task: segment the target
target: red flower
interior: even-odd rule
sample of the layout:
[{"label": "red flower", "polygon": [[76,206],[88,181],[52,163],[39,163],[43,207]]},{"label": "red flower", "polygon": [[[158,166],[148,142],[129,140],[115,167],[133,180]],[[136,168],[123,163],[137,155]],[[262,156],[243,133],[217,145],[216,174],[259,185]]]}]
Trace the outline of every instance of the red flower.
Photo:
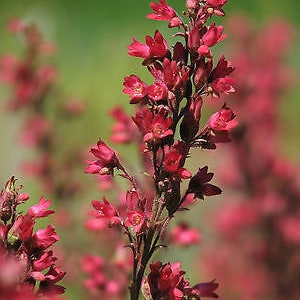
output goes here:
[{"label": "red flower", "polygon": [[59,240],[59,236],[57,235],[53,226],[49,225],[48,226],[48,227],[44,229],[37,230],[33,236],[36,245],[42,249],[46,249]]},{"label": "red flower", "polygon": [[213,14],[213,13],[217,15],[218,16],[224,16],[225,14],[222,8],[227,2],[227,0],[207,0],[206,4],[206,8],[208,12],[208,13]]},{"label": "red flower", "polygon": [[33,269],[36,271],[40,271],[44,270],[54,264],[54,263],[57,259],[57,258],[53,256],[53,251],[47,251],[49,252],[44,252],[41,256],[41,257],[35,260],[34,259],[33,265]]},{"label": "red flower", "polygon": [[148,90],[148,96],[151,100],[155,101],[166,100],[168,94],[168,90],[166,85],[162,83],[155,83],[151,85],[150,85],[147,90]]},{"label": "red flower", "polygon": [[212,130],[217,131],[228,131],[235,127],[237,125],[237,121],[235,120],[235,116],[233,112],[230,108],[226,107],[225,107],[220,110],[220,111],[216,113],[211,116],[208,122],[208,125]]},{"label": "red flower", "polygon": [[184,163],[185,158],[176,147],[176,145],[180,145],[177,143],[174,147],[166,146],[164,147],[165,152],[163,164],[163,166],[166,172],[173,174],[177,174],[180,178],[185,179],[190,178],[192,175],[189,170],[186,169],[182,167]]},{"label": "red flower", "polygon": [[206,46],[211,47],[213,46],[222,40],[227,36],[223,34],[223,26],[216,26],[215,23],[212,23],[208,28],[206,33],[202,36],[202,40],[203,44],[208,45]]},{"label": "red flower", "polygon": [[197,229],[193,228],[190,228],[187,224],[183,223],[179,224],[171,230],[171,240],[175,245],[182,246],[187,246],[195,244],[199,242],[200,240],[200,235]]},{"label": "red flower", "polygon": [[129,227],[133,227],[133,229],[137,235],[138,234],[141,233],[146,227],[147,226],[146,223],[145,214],[143,211],[139,210],[134,210],[136,211],[129,212],[127,215],[127,217],[124,223],[125,226]]},{"label": "red flower", "polygon": [[214,174],[210,172],[211,173],[207,173],[208,169],[208,167],[206,166],[198,170],[197,174],[192,177],[189,183],[188,189],[188,193],[192,193],[194,194],[194,198],[199,198],[203,200],[204,199],[204,195],[207,196],[211,196],[221,194],[221,189],[214,185],[207,183],[212,179]]},{"label": "red flower", "polygon": [[153,117],[151,127],[150,129],[151,131],[147,133],[144,137],[144,141],[147,142],[155,140],[159,140],[173,134],[173,132],[170,128],[172,124],[172,119],[169,117],[165,117],[161,114],[157,114]]},{"label": "red flower", "polygon": [[153,2],[150,3],[150,6],[154,12],[154,13],[149,14],[148,13],[147,18],[155,20],[160,20],[169,22],[169,28],[174,27],[179,27],[181,23],[182,23],[180,19],[177,15],[175,11],[172,7],[168,6],[165,0],[159,0],[160,4]]},{"label": "red flower", "polygon": [[170,52],[166,41],[158,30],[156,30],[153,38],[149,36],[145,37],[146,44],[143,44],[134,38],[133,37],[133,42],[128,47],[128,54],[132,56],[140,57],[145,59],[143,63],[143,64],[147,64],[153,60],[158,59],[162,59],[167,56],[168,56]]},{"label": "red flower", "polygon": [[170,128],[172,124],[172,119],[166,116],[166,111],[160,110],[157,114],[153,115],[149,109],[144,107],[144,108],[138,111],[133,119],[136,124],[144,136],[144,142],[156,142],[168,136],[173,134],[173,132]]},{"label": "red flower", "polygon": [[97,218],[103,218],[106,222],[108,226],[115,225],[120,223],[120,220],[118,216],[117,217],[117,212],[114,206],[109,203],[106,199],[107,198],[103,197],[103,202],[102,202],[95,200],[92,201],[92,204],[95,210],[96,211],[90,211],[89,214]]},{"label": "red flower", "polygon": [[30,207],[26,215],[27,215],[33,218],[47,217],[49,215],[54,213],[54,211],[52,210],[47,210],[51,204],[51,201],[46,199],[43,197],[41,197],[38,204],[35,205]]},{"label": "red flower", "polygon": [[[129,117],[125,111],[119,106],[116,106],[110,113],[112,117],[116,120],[116,123],[113,125],[112,130],[111,140],[115,143],[126,143],[132,141],[137,135],[138,131],[131,117]],[[100,179],[104,179],[104,175],[100,177],[103,177]]]},{"label": "red flower", "polygon": [[124,87],[123,92],[130,95],[130,102],[131,104],[135,104],[137,103],[147,95],[147,86],[138,76],[134,75],[130,75],[129,77],[125,77],[123,84],[125,88]]},{"label": "red flower", "polygon": [[160,261],[150,265],[150,269],[151,271],[147,278],[147,282],[148,282],[152,299],[159,299],[180,300],[184,299],[184,289],[189,286],[188,280],[184,279],[185,271],[181,270],[180,262],[174,263],[173,264],[169,263],[163,265]]},{"label": "red flower", "polygon": [[90,150],[91,153],[99,159],[95,161],[88,161],[89,165],[85,170],[86,173],[94,174],[98,173],[101,175],[108,174],[112,173],[113,169],[120,166],[120,163],[116,155],[116,153],[101,140],[99,140],[96,146],[93,146]]}]

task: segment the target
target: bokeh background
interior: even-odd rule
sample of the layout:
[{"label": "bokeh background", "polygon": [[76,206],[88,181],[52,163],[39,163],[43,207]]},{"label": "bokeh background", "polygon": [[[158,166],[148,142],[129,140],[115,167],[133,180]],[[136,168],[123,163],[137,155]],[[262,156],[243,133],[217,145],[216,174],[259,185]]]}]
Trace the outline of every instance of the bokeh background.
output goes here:
[{"label": "bokeh background", "polygon": [[[84,99],[87,105],[84,116],[78,121],[59,129],[65,135],[64,143],[76,148],[78,142],[87,149],[101,136],[104,140],[108,140],[112,121],[108,111],[116,104],[123,104],[129,112],[128,97],[122,93],[122,83],[124,77],[134,73],[146,77],[146,70],[141,66],[140,61],[127,55],[127,46],[131,41],[131,36],[143,41],[145,35],[152,35],[155,29],[166,30],[166,24],[145,19],[145,15],[150,12],[149,1],[143,0],[112,1],[94,0],[79,1],[74,0],[0,0],[0,55],[11,52],[22,53],[21,43],[7,32],[6,25],[11,18],[17,17],[37,24],[47,39],[56,45],[57,51],[51,59],[59,70],[58,83],[64,94],[69,97]],[[287,56],[286,63],[293,69],[295,74],[300,74],[299,36],[300,24],[300,2],[296,0],[263,0],[229,0],[225,8],[227,16],[223,19],[218,19],[218,23],[224,25],[226,30],[226,21],[234,15],[245,15],[250,17],[258,28],[274,19],[282,19],[292,23],[294,30],[293,42]],[[32,199],[37,199],[44,193],[32,178],[28,178],[19,172],[19,164],[24,158],[34,155],[33,150],[23,149],[16,140],[22,121],[22,114],[13,114],[4,110],[4,104],[9,94],[9,90],[3,84],[0,88],[0,183],[2,187],[11,175],[15,175],[24,186],[26,191],[32,195]],[[283,122],[281,132],[282,149],[296,164],[300,162],[299,153],[300,142],[299,135],[299,117],[300,111],[299,88],[299,76],[295,76],[295,83],[284,97],[281,114]],[[84,198],[72,199],[75,209],[81,208],[83,203],[88,204],[91,198],[100,198],[93,179],[82,173],[82,181],[91,186]],[[183,260],[184,269],[192,269],[197,251],[193,249],[181,251],[176,249],[169,252],[173,259]],[[84,216],[80,215],[77,229],[72,233],[62,234],[62,242],[66,239],[82,250],[90,247],[85,239],[73,235],[84,234],[80,222]],[[189,218],[194,218],[197,226],[203,230],[199,221],[210,205],[221,205],[223,199],[219,198],[210,201],[191,213]],[[69,299],[82,299],[80,287],[73,287],[66,281],[68,291],[66,295]],[[184,7],[184,0],[168,0],[169,4],[179,11]],[[134,155],[127,149],[120,148],[125,154],[127,161],[134,163]],[[213,160],[209,153],[201,153],[201,161]],[[84,161],[80,163],[84,170]],[[204,233],[203,242],[207,238]],[[190,276],[196,278],[197,273]]]}]

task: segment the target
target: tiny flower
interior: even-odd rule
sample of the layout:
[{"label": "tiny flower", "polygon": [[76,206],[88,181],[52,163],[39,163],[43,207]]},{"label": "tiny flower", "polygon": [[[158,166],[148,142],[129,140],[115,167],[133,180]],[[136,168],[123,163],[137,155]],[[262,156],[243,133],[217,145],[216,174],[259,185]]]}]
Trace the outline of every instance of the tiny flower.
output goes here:
[{"label": "tiny flower", "polygon": [[151,85],[150,85],[147,90],[148,92],[148,96],[151,100],[155,101],[159,101],[164,100],[166,99],[168,94],[168,90],[165,84],[161,83],[155,83]]},{"label": "tiny flower", "polygon": [[147,277],[147,281],[149,286],[152,299],[166,299],[175,300],[184,299],[184,289],[189,286],[188,280],[184,279],[185,271],[181,270],[181,266],[179,262],[171,264],[172,263],[167,263],[163,265],[161,262],[155,262],[157,263],[150,264],[150,268],[151,272]]},{"label": "tiny flower", "polygon": [[111,140],[115,143],[126,143],[130,142],[136,138],[138,131],[131,117],[129,117],[127,113],[119,106],[116,106],[110,113],[112,117],[116,120],[116,123],[113,125],[112,130]]},{"label": "tiny flower", "polygon": [[150,6],[154,12],[154,13],[149,14],[148,13],[147,18],[155,20],[160,20],[169,22],[169,26],[170,28],[175,27],[179,27],[181,23],[182,23],[180,19],[177,15],[175,11],[172,7],[168,6],[165,0],[159,0],[160,4],[153,2],[150,3]]},{"label": "tiny flower", "polygon": [[216,44],[222,40],[227,36],[223,34],[223,26],[216,26],[215,23],[213,23],[207,28],[207,32],[202,36],[202,43],[207,46],[210,47],[214,46]]},{"label": "tiny flower", "polygon": [[173,244],[180,246],[187,246],[197,244],[200,240],[200,235],[197,229],[193,228],[191,228],[185,223],[181,223],[174,227],[171,231],[171,240]]},{"label": "tiny flower", "polygon": [[161,114],[157,114],[153,116],[150,132],[146,133],[144,137],[144,141],[147,142],[155,140],[160,140],[168,136],[173,134],[173,132],[170,128],[172,124],[172,119],[169,117],[165,117]]},{"label": "tiny flower", "polygon": [[125,77],[123,84],[125,88],[124,87],[123,92],[130,95],[130,102],[131,104],[135,104],[142,100],[147,94],[147,86],[138,76],[134,75],[130,75],[129,77]]},{"label": "tiny flower", "polygon": [[155,116],[149,109],[145,107],[138,111],[133,119],[136,124],[144,136],[144,142],[158,142],[162,139],[168,136],[173,134],[173,132],[170,128],[172,124],[172,119],[166,116],[166,112],[162,110],[158,112]]},{"label": "tiny flower", "polygon": [[27,215],[33,218],[47,217],[49,215],[54,213],[54,211],[52,210],[48,210],[49,206],[51,205],[51,201],[46,199],[43,197],[41,197],[38,204],[35,205],[30,207],[27,213]]},{"label": "tiny flower", "polygon": [[203,200],[205,195],[206,196],[211,196],[221,194],[221,189],[214,185],[207,183],[212,179],[214,174],[210,172],[211,173],[207,173],[208,169],[208,167],[206,166],[198,170],[197,174],[192,177],[189,183],[188,189],[188,193],[192,193],[194,194],[194,198],[199,198]]},{"label": "tiny flower", "polygon": [[53,251],[47,251],[49,252],[44,252],[41,256],[41,257],[35,260],[34,259],[33,265],[33,269],[36,271],[40,271],[44,270],[54,264],[54,262],[58,259],[54,257],[53,256]]},{"label": "tiny flower", "polygon": [[235,116],[233,112],[230,108],[226,107],[224,107],[218,112],[212,115],[208,121],[208,125],[212,130],[217,131],[228,131],[235,127],[237,125],[237,121],[235,120]]},{"label": "tiny flower", "polygon": [[209,81],[212,81],[219,78],[222,78],[228,75],[234,71],[234,68],[231,61],[225,59],[224,55],[222,55],[219,60],[216,66],[212,71],[210,76]]},{"label": "tiny flower", "polygon": [[184,162],[185,158],[176,147],[165,146],[164,151],[165,149],[165,153],[163,163],[164,170],[169,173],[175,175],[177,174],[181,179],[186,179],[191,177],[192,175],[189,170],[186,169],[181,166],[185,163]]},{"label": "tiny flower", "polygon": [[146,44],[143,44],[134,38],[133,37],[133,42],[128,47],[128,55],[144,58],[143,64],[147,65],[147,64],[153,60],[158,59],[163,59],[163,58],[168,56],[170,52],[166,41],[158,30],[156,30],[153,38],[149,36],[145,37]]},{"label": "tiny flower", "polygon": [[59,240],[59,238],[55,231],[54,227],[50,225],[48,225],[47,228],[43,229],[37,230],[33,236],[34,241],[37,246],[43,249],[46,249]]},{"label": "tiny flower", "polygon": [[209,14],[213,14],[213,13],[217,15],[218,16],[224,16],[225,14],[222,8],[227,2],[227,0],[207,0],[206,5],[207,11]]},{"label": "tiny flower", "polygon": [[124,223],[124,225],[128,227],[132,227],[136,234],[138,234],[142,232],[146,227],[146,220],[144,212],[140,210],[134,210],[136,211],[129,212],[127,215],[127,217]]},{"label": "tiny flower", "polygon": [[230,94],[235,92],[235,88],[233,86],[234,82],[235,84],[235,79],[227,76],[226,77],[217,79],[212,82],[211,86],[213,90],[214,94],[218,99],[220,95],[220,93]]},{"label": "tiny flower", "polygon": [[87,173],[94,174],[99,173],[100,175],[112,173],[113,169],[119,167],[120,163],[116,155],[116,153],[101,140],[97,141],[97,145],[93,146],[90,150],[91,153],[99,159],[95,161],[88,161],[89,166],[85,169],[86,174]]},{"label": "tiny flower", "polygon": [[92,203],[93,208],[94,206],[95,211],[91,211],[90,214],[90,215],[95,217],[98,218],[103,218],[106,222],[108,226],[120,224],[120,220],[118,216],[117,217],[117,212],[114,206],[109,203],[105,197],[103,197],[103,202],[101,202],[97,200],[93,200]]}]

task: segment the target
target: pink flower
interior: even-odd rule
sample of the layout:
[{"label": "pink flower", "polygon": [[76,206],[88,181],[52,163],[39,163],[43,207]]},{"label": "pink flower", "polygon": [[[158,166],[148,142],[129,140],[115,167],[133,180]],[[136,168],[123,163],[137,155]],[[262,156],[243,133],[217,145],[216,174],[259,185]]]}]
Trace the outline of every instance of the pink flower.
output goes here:
[{"label": "pink flower", "polygon": [[123,84],[125,88],[124,87],[123,92],[130,95],[130,102],[131,104],[135,104],[141,101],[147,94],[147,86],[138,76],[134,75],[130,75],[129,77],[125,77]]},{"label": "pink flower", "polygon": [[151,100],[156,101],[166,100],[168,94],[168,90],[165,84],[161,83],[155,83],[151,85],[150,85],[147,90],[148,92],[148,96]]},{"label": "pink flower", "polygon": [[54,262],[58,259],[54,257],[53,256],[53,251],[47,251],[49,252],[44,252],[38,259],[34,260],[33,265],[33,269],[36,271],[40,271],[44,270],[54,264]]},{"label": "pink flower", "polygon": [[147,142],[155,140],[159,140],[173,134],[173,132],[170,128],[172,124],[172,119],[169,117],[165,117],[161,114],[157,114],[153,116],[151,127],[150,129],[151,131],[147,133],[144,137],[144,141]]},{"label": "pink flower", "polygon": [[19,215],[16,219],[9,231],[7,235],[8,242],[13,245],[14,244],[19,240],[24,241],[28,240],[31,237],[34,225],[34,222],[32,218],[28,217],[24,217],[23,215]]},{"label": "pink flower", "polygon": [[186,179],[191,177],[192,175],[189,170],[186,169],[182,167],[184,163],[185,159],[184,155],[183,155],[179,152],[180,148],[179,146],[177,150],[176,144],[177,146],[180,144],[176,143],[174,147],[169,146],[165,146],[164,151],[164,155],[163,166],[165,171],[171,174],[176,174],[182,179]]},{"label": "pink flower", "polygon": [[207,10],[209,14],[213,14],[213,13],[217,15],[218,16],[224,16],[225,14],[222,8],[227,2],[227,0],[207,0],[206,5],[205,5]]},{"label": "pink flower", "polygon": [[187,246],[197,244],[200,240],[200,235],[197,229],[193,228],[191,228],[185,223],[181,223],[174,227],[171,231],[171,240],[173,244],[180,246]]},{"label": "pink flower", "polygon": [[99,140],[96,146],[93,146],[90,150],[91,153],[99,159],[95,161],[88,161],[89,166],[85,169],[86,174],[87,173],[94,174],[99,173],[100,175],[104,174],[108,174],[112,173],[114,168],[118,168],[120,165],[120,163],[116,155],[116,153],[101,140]]},{"label": "pink flower", "polygon": [[143,44],[134,38],[133,37],[133,42],[128,47],[128,55],[144,58],[143,64],[147,65],[147,64],[153,60],[158,59],[163,59],[163,58],[168,56],[170,52],[166,41],[158,30],[156,30],[153,38],[149,36],[145,37],[146,44]]},{"label": "pink flower", "polygon": [[104,196],[103,198],[103,202],[101,202],[97,200],[93,200],[92,202],[93,208],[94,206],[95,211],[90,211],[89,214],[97,218],[103,218],[103,220],[105,220],[107,225],[110,226],[120,224],[120,220],[117,214],[115,207],[108,202]]},{"label": "pink flower", "polygon": [[160,4],[153,2],[150,3],[150,6],[154,12],[154,13],[149,14],[148,13],[147,18],[155,20],[160,20],[169,22],[169,28],[174,27],[179,27],[182,23],[180,19],[177,15],[175,11],[172,7],[168,6],[165,0],[159,0]]},{"label": "pink flower", "polygon": [[124,223],[124,225],[128,227],[132,227],[136,234],[139,234],[143,232],[143,231],[147,226],[146,222],[145,213],[142,211],[137,209],[137,210],[129,212],[127,215],[127,217]]},{"label": "pink flower", "polygon": [[222,40],[227,36],[223,34],[223,26],[216,26],[215,23],[212,23],[208,28],[206,33],[202,36],[202,40],[203,44],[208,45],[206,46],[211,47],[213,46]]},{"label": "pink flower", "polygon": [[226,107],[224,107],[218,112],[212,115],[208,121],[208,125],[212,130],[217,131],[228,131],[235,127],[237,125],[237,121],[235,120],[235,116],[233,112],[230,108]]},{"label": "pink flower", "polygon": [[35,244],[42,249],[46,249],[59,240],[59,236],[57,235],[53,226],[49,225],[46,227],[48,228],[37,230],[33,236],[34,242],[35,240]]},{"label": "pink flower", "polygon": [[168,136],[173,134],[173,132],[170,128],[172,124],[172,119],[166,116],[166,112],[164,110],[160,110],[157,114],[153,115],[153,114],[149,109],[144,107],[144,108],[138,111],[133,119],[136,124],[144,136],[144,142],[158,142],[162,139]]},{"label": "pink flower", "polygon": [[119,106],[116,106],[110,113],[112,117],[116,120],[116,123],[113,125],[112,130],[111,140],[115,143],[127,143],[132,141],[137,137],[138,131],[138,130],[133,121],[131,117],[129,117],[127,113]]},{"label": "pink flower", "polygon": [[219,78],[213,81],[211,85],[212,88],[215,96],[218,97],[220,96],[220,92],[221,93],[229,94],[235,92],[235,88],[233,86],[235,82],[235,79],[227,76],[223,78]]},{"label": "pink flower", "polygon": [[51,201],[46,199],[43,197],[41,197],[38,204],[31,206],[27,213],[27,215],[33,218],[47,217],[49,215],[54,213],[54,211],[52,210],[48,210],[51,204]]},{"label": "pink flower", "polygon": [[159,299],[180,300],[184,299],[184,289],[189,286],[188,280],[184,279],[185,271],[181,271],[181,266],[179,262],[171,264],[172,263],[167,263],[163,265],[160,261],[149,265],[151,271],[147,278],[147,282],[148,282],[152,299]]},{"label": "pink flower", "polygon": [[206,196],[211,196],[221,194],[222,191],[217,186],[207,183],[212,179],[214,174],[212,173],[207,173],[208,169],[208,167],[206,166],[198,170],[197,174],[192,177],[189,183],[188,189],[188,193],[193,193],[195,198],[199,198],[203,200],[205,195]]},{"label": "pink flower", "polygon": [[82,269],[86,272],[89,273],[91,273],[99,269],[101,269],[105,266],[105,262],[104,261],[101,257],[94,255],[85,255],[81,260]]}]

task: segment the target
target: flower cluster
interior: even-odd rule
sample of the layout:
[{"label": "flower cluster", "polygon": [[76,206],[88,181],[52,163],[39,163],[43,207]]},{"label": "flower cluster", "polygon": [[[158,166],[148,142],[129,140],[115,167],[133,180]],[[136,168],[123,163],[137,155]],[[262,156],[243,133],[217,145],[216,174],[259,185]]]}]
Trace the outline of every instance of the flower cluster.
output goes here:
[{"label": "flower cluster", "polygon": [[[235,64],[240,71],[237,83],[237,92],[233,98],[233,104],[239,112],[240,120],[238,128],[233,130],[233,141],[223,153],[222,159],[223,163],[220,172],[223,178],[223,185],[227,187],[226,207],[222,206],[220,210],[213,212],[219,239],[217,243],[222,245],[217,259],[209,254],[207,260],[214,276],[221,270],[220,280],[224,289],[224,295],[230,299],[234,294],[240,299],[297,299],[299,295],[299,279],[300,211],[299,199],[300,195],[300,189],[296,178],[299,172],[284,158],[278,145],[282,145],[278,140],[281,108],[280,101],[291,83],[291,71],[287,69],[284,63],[291,36],[291,27],[283,22],[273,22],[265,28],[254,31],[249,21],[237,19],[232,24],[232,32],[235,55]],[[235,263],[231,264],[234,256]],[[216,243],[211,246],[216,248]]]},{"label": "flower cluster", "polygon": [[64,277],[65,273],[55,265],[57,259],[50,247],[60,239],[55,231],[54,227],[50,225],[45,228],[34,231],[36,220],[46,217],[55,212],[49,209],[50,201],[42,197],[36,205],[31,206],[25,214],[18,212],[18,206],[28,200],[29,196],[24,193],[19,193],[20,187],[15,186],[16,179],[13,176],[6,184],[5,188],[0,192],[0,291],[2,299],[37,299],[42,296],[48,299],[59,299],[58,295],[64,293],[64,288],[56,284]]},{"label": "flower cluster", "polygon": [[[22,162],[22,171],[28,175],[37,179],[42,188],[53,195],[53,199],[62,201],[63,199],[67,199],[77,191],[79,187],[79,183],[77,179],[73,177],[75,166],[79,156],[79,151],[70,150],[61,152],[68,152],[67,156],[62,158],[57,154],[58,144],[60,149],[62,142],[57,130],[60,121],[78,116],[84,111],[84,103],[78,100],[72,99],[66,101],[56,85],[57,81],[57,69],[50,63],[48,58],[55,52],[55,46],[51,43],[45,41],[37,26],[33,24],[27,24],[18,19],[14,19],[9,22],[8,28],[10,32],[22,38],[24,43],[22,53],[19,57],[12,54],[7,54],[0,57],[0,82],[6,84],[10,89],[10,98],[7,102],[7,107],[10,111],[17,112],[24,111],[24,119],[19,136],[19,143],[23,146],[33,148],[37,155],[33,161]],[[55,89],[55,99],[52,99],[52,93]],[[52,109],[56,112],[53,114],[49,113]],[[68,184],[65,184],[65,178],[68,178]]]},{"label": "flower cluster", "polygon": [[[145,44],[134,38],[128,48],[128,54],[142,59],[142,65],[148,68],[154,83],[148,84],[135,74],[125,77],[123,92],[129,95],[130,101],[137,108],[132,119],[118,106],[112,113],[117,122],[113,129],[112,141],[124,143],[133,142],[137,143],[145,176],[131,176],[122,163],[116,152],[101,139],[89,150],[95,159],[87,160],[86,173],[95,174],[106,183],[113,178],[115,173],[129,181],[129,187],[122,205],[113,204],[104,197],[102,201],[92,200],[94,211],[89,213],[100,222],[90,222],[94,227],[103,228],[103,224],[118,230],[122,228],[128,238],[128,247],[132,250],[133,262],[130,287],[130,296],[132,300],[138,299],[142,282],[147,281],[149,292],[147,299],[181,299],[206,297],[217,297],[213,291],[216,287],[216,283],[199,284],[192,288],[187,281],[183,279],[183,272],[178,264],[153,264],[148,279],[144,277],[146,267],[155,251],[161,247],[161,240],[171,219],[190,201],[220,194],[221,189],[210,183],[213,177],[207,166],[199,167],[195,174],[185,166],[191,148],[215,149],[217,143],[230,142],[229,131],[236,126],[235,113],[225,104],[221,102],[219,111],[213,114],[201,128],[200,124],[202,108],[206,102],[213,98],[219,99],[221,95],[234,92],[233,81],[230,75],[234,69],[231,63],[222,55],[216,63],[211,48],[225,38],[222,27],[213,23],[205,25],[213,15],[224,16],[223,6],[228,1],[222,0],[186,1],[186,11],[183,15],[189,19],[187,24],[165,0],[160,0],[159,3],[151,3],[152,13],[146,16],[150,19],[166,21],[170,28],[183,29],[174,35],[179,39],[172,48],[158,29],[153,36],[145,36]],[[173,281],[170,277],[170,285],[166,281],[166,291],[162,289],[159,277],[165,277],[164,273],[167,269],[172,271],[173,266],[176,270]],[[199,240],[199,236],[190,237],[193,242]],[[185,226],[178,234],[185,230],[189,232]],[[209,287],[202,290],[203,285]]]}]

